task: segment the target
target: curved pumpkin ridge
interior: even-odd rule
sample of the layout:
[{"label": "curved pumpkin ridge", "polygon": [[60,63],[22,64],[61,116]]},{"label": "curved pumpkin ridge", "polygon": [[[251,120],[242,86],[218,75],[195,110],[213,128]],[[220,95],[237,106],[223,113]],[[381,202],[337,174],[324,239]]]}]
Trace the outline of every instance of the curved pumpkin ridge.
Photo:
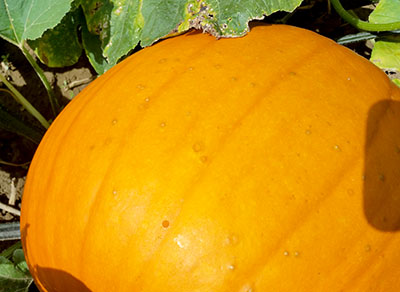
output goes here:
[{"label": "curved pumpkin ridge", "polygon": [[[51,246],[61,239],[56,236],[59,232],[60,226],[52,224],[52,218],[45,216],[50,211],[43,207],[51,199],[52,187],[57,177],[53,177],[49,185],[45,185],[46,181],[41,178],[35,179],[36,176],[40,177],[42,172],[49,173],[54,173],[56,168],[54,162],[60,155],[61,149],[58,145],[62,145],[62,141],[68,132],[74,125],[74,119],[84,111],[84,105],[81,109],[79,105],[76,112],[65,116],[65,120],[63,124],[63,128],[59,126],[55,129],[51,126],[41,143],[46,143],[48,148],[43,152],[43,147],[39,147],[35,154],[35,158],[32,162],[30,169],[32,179],[25,184],[25,197],[39,193],[45,193],[50,196],[44,196],[39,200],[31,200],[28,207],[22,207],[24,210],[24,214],[21,219],[21,234],[27,234],[27,229],[36,228],[29,233],[33,235],[38,232],[43,234],[34,238],[22,236],[26,255],[35,262],[40,262],[40,258],[45,258],[52,259],[55,255],[52,251],[52,247],[44,248],[43,244],[47,243]],[[24,219],[29,217],[29,213],[33,213],[40,217],[46,219],[43,225],[31,226],[29,223],[25,224]],[[39,253],[31,255],[30,250],[30,246],[42,246]],[[30,191],[32,180],[36,183],[34,188],[38,187],[39,189],[33,192]],[[39,162],[40,171],[36,172],[33,171]],[[37,266],[30,266],[30,270],[36,270]],[[90,102],[90,99],[80,99],[81,103],[83,101]],[[54,260],[50,260],[49,264],[54,266]],[[48,161],[48,163],[40,163],[41,161]],[[51,136],[51,143],[47,142]],[[45,234],[51,237],[44,237]],[[51,230],[47,231],[48,228],[52,228]],[[76,102],[77,98],[72,103]],[[58,192],[53,193],[57,195]]]},{"label": "curved pumpkin ridge", "polygon": [[[152,263],[151,265],[150,263],[148,266],[153,267]],[[162,249],[159,253],[163,253]],[[156,265],[154,265],[154,266],[155,266]]]},{"label": "curved pumpkin ridge", "polygon": [[[67,270],[76,270],[80,265],[79,261],[71,261],[71,250],[67,253],[58,253],[54,252],[54,246],[62,246],[65,242],[65,225],[59,224],[54,224],[53,219],[46,214],[53,211],[46,208],[50,200],[57,201],[62,197],[53,198],[52,193],[56,196],[64,192],[54,187],[59,179],[67,178],[70,175],[62,169],[68,169],[67,165],[63,165],[64,160],[60,158],[65,151],[58,145],[63,145],[63,140],[69,131],[73,128],[77,128],[78,121],[75,119],[82,114],[87,106],[94,102],[89,98],[85,99],[74,99],[70,104],[79,103],[68,115],[63,115],[63,122],[58,124],[57,127],[50,127],[48,134],[44,138],[42,143],[46,143],[47,149],[39,147],[35,155],[35,159],[32,163],[30,173],[37,175],[44,173],[56,173],[60,176],[54,176],[51,181],[47,182],[42,179],[32,179],[36,184],[33,188],[39,188],[32,192],[30,190],[31,185],[28,181],[25,187],[26,197],[30,194],[35,195],[42,193],[49,194],[38,200],[33,199],[28,207],[23,207],[25,211],[21,221],[22,234],[27,232],[27,229],[36,228],[30,231],[30,236],[24,239],[25,251],[30,260],[40,264],[42,258],[51,259],[46,263],[50,267],[57,266],[60,260],[57,256],[64,256],[63,262],[68,266],[75,265],[75,268],[67,268]],[[24,224],[24,218],[28,218],[30,212],[35,213],[40,217],[45,218],[44,222],[40,225],[33,226],[28,224]],[[37,283],[43,291],[48,291],[43,287],[54,287],[55,283],[62,288],[66,286],[56,277],[49,282]],[[41,247],[36,259],[30,252],[30,246],[36,246]],[[77,198],[63,196],[68,201],[63,203],[72,206]],[[101,88],[91,87],[89,94],[95,95]],[[81,238],[73,238],[77,242],[84,240],[85,234],[77,232],[75,236],[81,234]],[[39,267],[30,265],[30,270],[37,270]],[[51,142],[46,142],[47,137],[51,137]],[[33,171],[36,167],[40,169],[37,173]],[[73,160],[68,163],[76,163],[80,161]],[[110,75],[106,75],[104,79],[109,79]],[[29,239],[36,234],[39,236]],[[79,221],[82,217],[76,216]],[[109,156],[115,156],[114,152]],[[47,163],[40,163],[45,160]],[[48,247],[43,246],[47,243]],[[58,186],[63,185],[61,182]],[[50,226],[51,230],[47,230]]]},{"label": "curved pumpkin ridge", "polygon": [[175,154],[175,156],[176,156],[176,155]]},{"label": "curved pumpkin ridge", "polygon": [[[172,223],[179,220],[179,212],[177,216],[171,220],[171,228],[169,231],[169,236],[166,236],[159,246],[156,253],[151,260],[147,263],[145,268],[141,273],[139,277],[142,281],[148,277],[150,278],[149,285],[154,285],[153,273],[152,269],[157,266],[158,258],[159,254],[166,253],[164,249],[166,245],[173,241],[173,237],[177,234],[173,233],[175,224]],[[218,156],[218,153],[223,152],[226,143],[229,137],[231,137],[240,126],[244,119],[252,113],[255,108],[262,102],[262,95],[265,95],[265,91],[258,94],[253,94],[258,97],[236,121],[229,132],[219,139],[217,146],[212,148],[210,151],[214,156]],[[184,192],[184,202],[179,210],[185,209],[184,204],[193,196],[198,184],[204,176],[209,170],[210,166],[199,170],[199,173],[196,175],[197,179],[188,184],[187,191]],[[248,272],[242,271],[242,272],[249,280],[256,270],[259,269],[259,266],[251,264]],[[221,287],[225,287],[229,284],[236,288],[239,285],[232,284],[232,281],[237,284],[233,279],[226,279],[225,282],[219,283]],[[279,246],[282,242],[275,243],[276,249],[270,250],[270,254],[277,252]],[[196,259],[198,263],[204,260],[208,255],[206,255],[201,258]],[[311,56],[317,52],[316,50],[308,53],[307,56]],[[292,63],[288,67],[302,67]],[[284,72],[289,73],[291,70],[281,70],[282,74]],[[144,286],[143,290],[149,289],[151,287]],[[269,87],[269,92],[273,91],[273,87]],[[210,159],[208,165],[212,165],[212,159]],[[173,154],[178,157],[181,153],[177,151],[178,154]],[[266,262],[266,257],[264,256],[262,261]],[[235,185],[235,182],[233,182],[233,189]],[[282,241],[286,238],[283,236]],[[208,288],[212,289],[209,285]],[[245,276],[240,278],[246,278]],[[213,289],[217,289],[215,286]]]},{"label": "curved pumpkin ridge", "polygon": [[[234,134],[235,130],[239,128],[244,119],[253,112],[254,109],[263,101],[265,94],[264,90],[260,89],[258,94],[253,94],[255,101],[248,106],[246,110],[236,120],[230,131],[220,138],[216,147],[213,147],[210,151],[215,156],[217,156],[219,152],[223,152],[224,145],[229,137]],[[276,75],[274,80],[268,80],[272,86],[266,86],[269,88],[269,92],[273,92],[274,84],[276,84],[281,75],[289,75],[290,69],[294,67],[297,68],[304,64],[304,59],[307,59],[313,55],[317,55],[318,51],[318,47],[316,45],[312,50],[310,49],[300,60],[296,60],[283,68],[279,69],[281,73]],[[146,274],[152,275],[151,267],[157,266],[158,254],[164,253],[163,248],[164,245],[172,241],[171,236],[167,236],[162,242],[152,260],[149,261],[146,265],[147,268],[143,271],[139,277],[142,281],[146,278]],[[196,175],[197,179],[196,183],[193,181],[188,184],[188,190],[184,192],[184,202],[189,200],[197,186],[197,183],[206,172],[209,171],[208,167],[199,170],[201,171]],[[174,218],[171,221],[174,222],[179,218],[179,214]],[[173,157],[181,155],[180,149]],[[150,280],[150,284],[154,284],[154,280]],[[212,160],[207,163],[208,165],[212,164]],[[203,120],[207,120],[207,118],[203,116]],[[186,144],[185,142],[181,141],[181,144]],[[179,210],[184,209],[184,207],[180,207]],[[229,95],[229,88],[226,94]],[[174,225],[172,223],[172,231]],[[202,259],[198,259],[198,261],[202,261]],[[222,282],[220,286],[224,286]],[[195,69],[198,66],[194,65]],[[148,287],[142,289],[146,290]],[[171,230],[169,230],[170,234]]]},{"label": "curved pumpkin ridge", "polygon": [[[179,57],[183,59],[178,63],[173,63],[178,67],[173,69],[173,72],[168,72],[167,79],[162,81],[162,85],[156,88],[148,94],[142,104],[139,105],[142,111],[137,113],[134,120],[129,121],[126,117],[121,120],[128,120],[129,124],[124,131],[129,138],[130,132],[134,132],[136,128],[140,127],[141,121],[146,115],[148,111],[146,107],[154,107],[154,106],[162,92],[168,90],[168,87],[172,86],[176,80],[176,75],[179,76],[185,71],[187,62],[198,55],[200,51],[214,41],[213,39],[204,39],[202,46],[197,41],[196,46],[186,47],[184,54],[179,54]],[[88,248],[82,247],[82,261],[86,261],[87,253],[93,248],[90,236],[91,230],[95,231],[90,223],[90,221],[96,221],[93,217],[97,217],[92,215],[88,223],[85,234],[88,238]],[[96,202],[92,205],[91,214],[99,213],[98,204],[103,204],[104,197],[107,194],[98,194],[96,197]],[[131,70],[135,70],[135,65],[140,66],[137,64],[126,63],[126,74],[121,73],[121,69],[118,70],[118,74],[129,80],[128,84],[132,78],[129,73]],[[110,168],[110,175],[113,169],[117,169],[119,165],[123,164],[124,162],[119,161],[118,156],[111,163]],[[121,154],[124,150],[124,146],[127,142],[126,140],[122,140],[118,148]],[[116,264],[126,261],[126,257],[122,252],[120,260],[115,259]],[[143,89],[149,85],[144,82],[137,84],[136,88]],[[111,183],[107,178],[106,174],[102,180],[103,186]],[[86,271],[81,270],[80,274],[83,275],[92,273],[90,266]],[[141,58],[135,56],[147,52],[144,50],[133,56],[137,60]],[[136,112],[136,102],[133,102],[131,106],[132,110]],[[165,60],[153,55],[149,58],[156,60]],[[123,103],[123,100],[120,95],[116,102],[118,103]],[[148,205],[152,205],[152,201],[157,200],[150,197],[149,199]],[[123,287],[117,288],[114,282],[111,286],[115,289],[123,289]],[[178,44],[171,44],[180,50],[182,49]],[[146,68],[157,67],[153,64],[149,64]],[[115,192],[119,192],[118,186],[115,186]],[[127,283],[120,283],[125,287]],[[141,268],[138,264],[137,269],[140,270]],[[140,75],[135,71],[135,76]],[[127,93],[127,96],[132,95],[132,93]],[[124,79],[122,79],[120,83],[124,83]],[[153,248],[157,248],[155,244]],[[158,46],[165,44],[161,43]],[[139,225],[140,222],[135,222]],[[86,267],[83,265],[82,269]],[[135,101],[137,98],[135,95]],[[190,126],[188,126],[188,132]],[[115,268],[119,268],[117,265]]]},{"label": "curved pumpkin ridge", "polygon": [[[330,286],[332,292],[346,287],[364,292],[374,284],[377,291],[393,291],[398,283],[394,262],[400,257],[393,246],[400,243],[398,234],[384,234],[370,227],[363,214],[361,193],[362,187],[363,136],[361,132],[371,103],[400,94],[380,71],[348,51],[312,33],[285,26],[256,27],[246,38],[217,41],[205,35],[188,35],[166,40],[131,57],[94,82],[68,106],[53,125],[60,125],[60,135],[39,146],[41,154],[60,146],[59,152],[44,160],[42,154],[35,157],[28,181],[43,170],[59,174],[52,183],[35,181],[29,184],[22,209],[34,202],[33,195],[55,192],[44,200],[42,218],[32,209],[22,213],[21,225],[28,234],[24,247],[30,264],[66,271],[94,291],[214,291],[321,291]],[[75,282],[52,271],[34,271],[35,280],[47,284],[43,291],[87,291]],[[51,224],[51,220],[59,222],[52,229],[55,235],[41,234],[41,224]],[[42,252],[40,238],[48,241],[47,252]],[[183,49],[187,44],[194,53],[177,52]],[[71,205],[70,219],[62,212]],[[363,252],[369,244],[369,255]],[[234,41],[236,48],[228,50]],[[344,60],[337,66],[334,60]],[[351,188],[354,194],[346,194]]]}]

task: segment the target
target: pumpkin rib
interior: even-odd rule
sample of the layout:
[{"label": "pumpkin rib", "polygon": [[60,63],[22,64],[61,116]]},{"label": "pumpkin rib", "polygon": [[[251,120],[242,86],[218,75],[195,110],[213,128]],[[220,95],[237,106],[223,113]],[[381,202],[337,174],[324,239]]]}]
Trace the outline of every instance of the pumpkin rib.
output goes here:
[{"label": "pumpkin rib", "polygon": [[[261,290],[298,291],[317,291],[329,287],[333,292],[344,288],[365,291],[383,268],[388,273],[380,275],[395,286],[400,282],[394,278],[399,238],[395,233],[382,233],[366,220],[362,202],[366,153],[364,128],[370,120],[368,115],[373,104],[399,94],[384,74],[366,61],[330,41],[301,29],[278,25],[255,28],[244,38],[216,40],[209,36],[191,34],[165,40],[130,57],[91,84],[60,116],[70,116],[54,121],[60,125],[61,134],[46,141],[39,151],[60,150],[47,158],[38,154],[35,174],[27,179],[37,179],[41,169],[45,176],[60,175],[53,181],[32,184],[26,200],[33,200],[36,193],[47,197],[44,207],[54,213],[41,213],[46,220],[29,211],[24,222],[36,227],[28,231],[28,240],[35,239],[38,250],[31,263],[54,270],[33,270],[35,280],[46,283],[46,290],[75,291],[80,282],[92,291],[175,291],[212,292]],[[48,249],[54,244],[51,267],[40,254],[39,238],[46,240]],[[41,236],[40,224],[62,225],[53,238]],[[388,170],[387,189],[392,193],[396,172],[392,164]],[[387,147],[398,141],[394,131],[373,136],[387,139]],[[75,277],[61,284],[67,278],[58,272],[65,272]],[[370,253],[363,253],[366,243],[374,249]],[[381,118],[397,122],[397,117]],[[377,131],[385,131],[385,122]],[[71,207],[70,213],[61,213]]]},{"label": "pumpkin rib", "polygon": [[[255,108],[266,99],[265,95],[269,96],[274,94],[273,93],[276,84],[278,84],[277,80],[280,78],[280,74],[276,74],[276,80],[271,80],[272,87],[267,88],[269,89],[267,94],[263,91],[261,91],[257,94],[254,101],[235,122],[235,123],[232,127],[230,132],[227,132],[224,136],[220,138],[215,149],[211,150],[214,155],[218,155],[218,153],[223,152],[226,143],[231,136],[234,135],[237,130],[241,125],[246,118],[253,112]],[[193,181],[188,184],[188,190],[183,192],[187,195],[184,195],[184,200],[181,207],[178,209],[180,210],[184,209],[185,202],[189,201],[202,177],[206,175],[212,161],[210,161],[209,165],[199,170]],[[287,65],[280,73],[285,72],[289,73],[292,67],[298,68],[305,65],[304,59],[312,58],[316,58],[320,51],[317,46],[313,50],[309,51],[301,60],[296,60],[296,63]],[[152,267],[152,264],[146,264],[140,275],[138,275],[138,278],[145,278],[145,273],[150,273],[152,272],[147,270]],[[159,245],[158,250],[163,250],[163,245],[168,244],[171,239],[167,234]],[[152,263],[157,261],[157,255],[153,253],[153,258],[149,259],[148,263]],[[177,215],[172,221],[179,221],[179,211]],[[180,141],[183,149],[186,145]],[[171,162],[172,164],[173,158],[172,157]],[[187,196],[188,193],[192,195]],[[168,230],[172,232],[172,229]],[[199,262],[202,260],[199,258]],[[178,155],[180,153],[177,151]]]},{"label": "pumpkin rib", "polygon": [[[79,115],[85,109],[80,108],[75,116],[68,116],[68,118],[74,122],[70,123],[65,123],[64,125],[65,132],[60,131],[59,126],[56,133],[52,134],[54,127],[50,127],[48,131],[49,135],[45,135],[43,139],[47,139],[51,134],[54,140],[54,135],[58,135],[60,141],[64,136],[74,125],[75,117]],[[58,157],[60,157],[60,153],[62,148],[54,146],[55,151],[51,151],[44,153],[39,149],[35,154],[35,159],[32,163],[30,168],[30,172],[34,172],[38,161],[44,159],[41,155],[46,155],[47,160],[49,153],[54,153],[53,158],[53,162]],[[33,202],[38,202],[34,205],[30,204],[29,208],[23,208],[27,212],[38,212],[43,214],[38,216],[43,216],[46,211],[44,208],[41,208],[41,205],[46,205],[45,199],[49,200],[50,198],[45,196],[44,198],[42,197],[40,201],[33,200]],[[42,225],[44,226],[38,226],[41,228],[47,228],[53,226],[53,230],[46,234],[52,235],[57,234],[58,229],[57,225],[47,224]],[[50,171],[48,172],[53,172],[55,168],[55,163],[48,163]],[[43,238],[37,237],[37,245],[43,245]],[[58,142],[49,144],[51,146],[60,144]],[[30,187],[29,181],[25,186],[26,189]],[[26,251],[28,254],[31,250],[27,247]],[[46,249],[42,249],[42,251],[50,251]],[[48,257],[52,258],[51,254],[48,254]],[[36,267],[29,266],[31,269]],[[42,183],[40,179],[38,183]],[[54,264],[54,259],[51,263]],[[36,206],[35,210],[32,209]],[[43,143],[47,143],[44,140]],[[27,232],[23,230],[22,232]],[[86,101],[90,101],[89,99]],[[28,263],[29,265],[29,258]],[[51,218],[48,219],[51,220]]]},{"label": "pumpkin rib", "polygon": [[[96,206],[96,201],[99,202],[102,200],[102,196],[96,195],[95,196],[94,202],[90,204],[91,206],[88,217],[88,220],[85,229],[85,234],[90,234],[90,229],[92,228],[90,222],[97,219],[92,218],[96,211],[95,204]],[[149,97],[154,102],[160,94],[160,92],[164,91],[169,86],[173,86],[173,81],[177,79],[172,73],[170,78],[164,81],[163,85],[157,91],[153,91]],[[129,131],[131,131],[140,126],[140,122],[137,118],[128,124],[130,125],[125,128]],[[184,56],[187,60],[191,59],[204,49],[203,47],[197,46],[195,51],[189,55]],[[180,68],[176,68],[174,71],[179,75],[186,70],[186,61],[184,61]],[[114,160],[113,162],[110,162],[109,170],[104,175],[104,177],[107,177],[107,173],[109,173],[116,165],[117,167],[119,162]],[[130,68],[135,67],[133,62],[131,63],[127,63],[125,67],[127,71],[131,71]],[[83,246],[81,250],[81,257],[82,261],[84,260],[86,248]],[[121,139],[118,149],[123,150],[125,142]],[[204,47],[208,46],[216,43],[211,40],[204,44]],[[142,117],[146,116],[146,112],[142,112]],[[79,273],[84,275],[84,271],[81,269]],[[103,184],[108,182],[104,179],[102,179]],[[86,243],[90,244],[90,239],[84,242]],[[124,78],[129,78],[127,74]],[[190,127],[188,125],[188,131],[190,131]],[[99,186],[99,190],[103,187]],[[171,163],[173,160],[171,157]],[[158,200],[155,197],[154,200]],[[133,57],[138,58],[134,55]],[[162,41],[166,42],[167,40]]]},{"label": "pumpkin rib", "polygon": [[[291,225],[291,230],[287,232],[287,234],[282,235],[280,240],[276,241],[275,248],[270,249],[268,254],[263,254],[258,260],[260,264],[254,266],[245,273],[247,279],[253,279],[249,281],[255,283],[257,278],[259,278],[259,276],[268,265],[271,261],[270,254],[274,255],[279,254],[279,252],[285,244],[284,243],[292,236],[288,236],[292,233],[294,233],[302,227],[308,222],[313,219],[312,217],[314,214],[310,212],[303,211],[302,215],[297,217],[297,221],[296,219],[295,225]],[[323,185],[322,190],[326,189],[330,189],[329,195],[326,193],[316,201],[310,209],[317,209],[333,195],[335,194],[334,191],[338,186],[331,182],[327,188]],[[342,174],[342,177],[345,177],[347,173],[351,171],[355,166],[352,162],[347,165],[344,165],[342,171],[337,171],[338,174]],[[339,182],[340,178],[335,177]],[[348,165],[352,165],[350,167]]]},{"label": "pumpkin rib", "polygon": [[[343,291],[347,291],[353,287],[357,283],[366,279],[368,279],[374,275],[376,279],[376,283],[378,283],[380,277],[375,273],[378,272],[381,274],[386,273],[384,270],[379,271],[375,271],[377,270],[376,266],[380,264],[377,261],[377,255],[371,254],[365,261],[361,268],[355,272],[353,276],[346,281],[343,285]],[[391,249],[390,246],[396,244],[395,239],[387,237],[378,245],[380,246],[375,247],[375,252],[380,254],[384,254],[384,251]],[[388,291],[386,290],[370,290],[373,291]],[[369,271],[373,270],[373,272]],[[374,283],[375,281],[371,282]]]}]

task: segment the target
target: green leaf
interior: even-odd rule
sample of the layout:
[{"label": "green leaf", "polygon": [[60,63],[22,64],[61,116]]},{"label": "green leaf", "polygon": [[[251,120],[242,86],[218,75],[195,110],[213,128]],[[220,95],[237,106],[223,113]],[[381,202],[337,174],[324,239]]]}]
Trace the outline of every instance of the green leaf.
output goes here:
[{"label": "green leaf", "polygon": [[248,21],[255,19],[262,19],[265,15],[269,15],[278,11],[292,11],[301,4],[302,0],[289,0],[285,1],[273,0],[240,0],[236,1],[216,0],[205,0],[201,1],[193,0],[167,1],[149,0],[143,2],[143,7],[144,25],[141,44],[144,46],[148,46],[158,39],[173,31],[182,32],[187,30],[192,27],[206,31],[218,37],[224,37],[241,36],[248,32]]},{"label": "green leaf", "polygon": [[392,81],[398,86],[400,87],[400,79],[393,79]]},{"label": "green leaf", "polygon": [[[374,46],[372,51],[370,60],[379,67],[383,69],[394,71],[400,71],[400,36],[393,35],[376,39]],[[378,4],[375,10],[370,14],[369,19],[370,22],[381,23],[389,23],[393,22],[400,21],[400,0],[381,0]]]},{"label": "green leaf", "polygon": [[394,36],[390,37],[387,37],[376,41],[373,48],[370,59],[374,64],[383,69],[394,71],[400,71],[400,36]]},{"label": "green leaf", "polygon": [[127,54],[130,50],[136,46],[139,41],[143,24],[143,18],[141,12],[141,5],[142,1],[116,0],[107,1],[83,0],[82,5],[87,20],[88,30],[92,33],[99,34],[102,45],[103,54],[108,60],[109,64],[114,64],[123,56]]},{"label": "green leaf", "polygon": [[112,67],[112,66],[103,55],[103,52],[101,48],[101,41],[99,36],[94,34],[90,33],[85,23],[82,26],[82,43],[89,61],[97,73],[100,75],[102,74]]},{"label": "green leaf", "polygon": [[390,23],[400,21],[400,0],[381,0],[378,4],[375,10],[371,13],[369,17],[369,21],[373,23]]},{"label": "green leaf", "polygon": [[0,292],[19,292],[28,291],[29,287],[33,282],[32,278],[27,269],[27,266],[21,249],[14,251],[13,258],[14,262],[0,255]]},{"label": "green leaf", "polygon": [[77,9],[66,14],[58,25],[52,29],[47,30],[40,38],[28,42],[29,46],[34,50],[36,54],[43,63],[50,67],[61,67],[70,66],[76,63],[79,59],[82,53],[82,48],[77,34],[78,26],[80,26],[80,22],[83,17],[82,13],[80,9]]},{"label": "green leaf", "polygon": [[[243,36],[248,30],[248,22],[253,19],[260,19],[277,11],[292,11],[301,4],[302,0],[240,0],[236,1],[220,0],[178,0],[174,1],[156,0],[105,0],[101,1],[91,0],[80,0],[84,12],[88,29],[90,33],[98,35],[104,55],[111,67],[139,43],[143,46],[148,46],[170,33],[183,32],[191,28],[201,29],[219,37]],[[86,42],[85,34],[83,34],[83,42]]]},{"label": "green leaf", "polygon": [[25,39],[35,39],[41,36],[44,31],[57,25],[65,14],[69,11],[72,0],[1,0],[0,3],[0,36],[10,42],[20,47]]}]

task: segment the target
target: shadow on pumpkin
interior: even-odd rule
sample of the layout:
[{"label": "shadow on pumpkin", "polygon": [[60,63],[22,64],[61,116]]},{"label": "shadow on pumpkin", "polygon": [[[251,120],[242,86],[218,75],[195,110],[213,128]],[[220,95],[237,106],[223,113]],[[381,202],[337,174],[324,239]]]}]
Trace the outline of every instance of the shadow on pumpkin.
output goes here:
[{"label": "shadow on pumpkin", "polygon": [[370,110],[368,116],[365,146],[364,175],[363,191],[364,195],[364,213],[369,223],[378,230],[392,232],[400,230],[400,102],[391,100],[386,100],[376,103]]},{"label": "shadow on pumpkin", "polygon": [[39,283],[34,282],[38,287],[45,288],[45,291],[59,291],[88,292],[92,292],[86,285],[76,278],[70,274],[63,271],[50,268],[45,268],[37,266],[35,268],[38,278],[45,279],[45,282]]}]

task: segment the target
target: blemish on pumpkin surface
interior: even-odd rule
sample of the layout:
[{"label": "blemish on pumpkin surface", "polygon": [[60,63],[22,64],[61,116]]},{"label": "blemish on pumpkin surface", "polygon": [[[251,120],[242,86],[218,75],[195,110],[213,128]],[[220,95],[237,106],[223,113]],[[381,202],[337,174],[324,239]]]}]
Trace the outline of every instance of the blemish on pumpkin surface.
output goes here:
[{"label": "blemish on pumpkin surface", "polygon": [[204,148],[204,144],[201,142],[195,142],[197,143],[193,144],[192,148],[194,152],[199,152],[203,150]]},{"label": "blemish on pumpkin surface", "polygon": [[162,227],[164,228],[168,228],[170,224],[168,220],[164,220],[162,223]]},{"label": "blemish on pumpkin surface", "polygon": [[161,122],[160,125],[161,128],[165,128],[166,126],[166,122]]},{"label": "blemish on pumpkin surface", "polygon": [[200,160],[202,163],[206,163],[208,161],[208,157],[206,156],[202,156],[201,155]]},{"label": "blemish on pumpkin surface", "polygon": [[255,292],[255,291],[252,285],[248,284],[246,284],[238,291],[241,292]]},{"label": "blemish on pumpkin surface", "polygon": [[179,234],[178,236],[173,239],[179,247],[183,249],[186,248],[187,248],[188,242],[188,241],[183,235]]},{"label": "blemish on pumpkin surface", "polygon": [[231,264],[228,264],[227,267],[229,270],[234,270],[235,269],[235,265]]},{"label": "blemish on pumpkin surface", "polygon": [[224,243],[225,246],[229,245],[234,246],[238,244],[239,240],[239,239],[236,235],[232,234],[230,235],[229,235],[225,238]]},{"label": "blemish on pumpkin surface", "polygon": [[342,151],[339,145],[334,145],[334,149],[338,152],[341,152]]},{"label": "blemish on pumpkin surface", "polygon": [[117,124],[118,120],[117,119],[113,119],[112,121],[112,125],[113,125]]}]

